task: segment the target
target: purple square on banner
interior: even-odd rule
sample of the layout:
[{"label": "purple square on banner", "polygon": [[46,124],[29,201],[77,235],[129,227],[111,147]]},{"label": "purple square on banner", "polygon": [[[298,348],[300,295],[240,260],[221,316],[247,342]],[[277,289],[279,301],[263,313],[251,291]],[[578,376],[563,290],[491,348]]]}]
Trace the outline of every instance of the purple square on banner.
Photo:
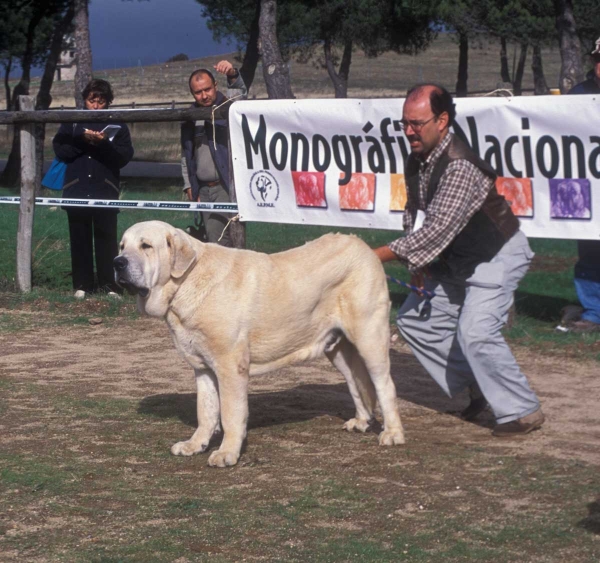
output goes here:
[{"label": "purple square on banner", "polygon": [[591,198],[590,181],[586,179],[549,179],[551,207],[550,217],[558,219],[591,219]]}]

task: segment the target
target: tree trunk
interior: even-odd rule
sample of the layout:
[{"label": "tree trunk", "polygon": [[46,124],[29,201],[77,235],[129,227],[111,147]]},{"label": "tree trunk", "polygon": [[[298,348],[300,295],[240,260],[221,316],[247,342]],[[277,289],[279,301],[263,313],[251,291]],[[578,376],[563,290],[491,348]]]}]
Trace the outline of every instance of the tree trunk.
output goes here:
[{"label": "tree trunk", "polygon": [[11,98],[11,91],[9,79],[10,73],[12,69],[12,56],[9,56],[7,60],[5,61],[4,66],[5,70],[4,77],[4,82],[6,102],[6,110],[10,112]]},{"label": "tree trunk", "polygon": [[345,44],[339,71],[336,73],[334,59],[331,49],[331,41],[327,38],[324,43],[324,50],[326,66],[329,76],[333,83],[336,98],[347,98],[348,79],[352,56],[352,47],[353,43],[351,39],[347,40]]},{"label": "tree trunk", "polygon": [[243,62],[239,71],[247,88],[250,89],[254,79],[256,70],[260,56],[258,47],[259,39],[259,24],[261,9],[261,4],[260,0],[256,0],[256,7],[255,16],[252,22],[250,30],[250,35],[247,44]]},{"label": "tree trunk", "polygon": [[533,50],[532,65],[532,69],[534,81],[534,95],[546,95],[550,92],[544,75],[542,59],[541,48],[539,45],[534,45]]},{"label": "tree trunk", "polygon": [[16,187],[19,185],[20,177],[21,157],[20,150],[20,126],[13,126],[13,137],[11,149],[4,169],[0,178],[0,185],[8,187]]},{"label": "tree trunk", "polygon": [[581,46],[579,38],[576,33],[576,26],[573,11],[572,0],[554,0],[556,20],[556,26],[559,36],[559,42],[561,57],[561,68],[559,82],[559,87],[562,94],[566,94],[569,90],[584,79],[584,74],[581,59]]},{"label": "tree trunk", "polygon": [[[35,31],[44,14],[44,10],[40,9],[33,14],[28,26],[24,53],[20,62],[22,73],[20,81],[14,88],[12,94],[9,111],[14,111],[18,108],[19,100],[19,96],[26,96],[29,94],[30,82],[30,74],[33,58]],[[12,147],[5,167],[0,178],[0,183],[5,186],[15,187],[19,185],[21,166],[21,154],[20,129],[15,126],[14,131]]]},{"label": "tree trunk", "polygon": [[522,83],[524,72],[527,54],[528,48],[528,43],[521,43],[520,49],[519,60],[517,66],[514,83],[514,95],[518,96],[522,95]]},{"label": "tree trunk", "polygon": [[36,110],[45,110],[49,108],[52,102],[51,89],[53,84],[57,66],[60,60],[60,56],[63,48],[64,38],[72,24],[74,16],[74,7],[72,2],[65,13],[57,23],[54,29],[47,57],[45,62],[44,71],[40,82],[40,86],[36,100]]},{"label": "tree trunk", "polygon": [[82,96],[82,91],[92,78],[92,56],[89,33],[89,25],[88,0],[74,0],[74,8],[75,12],[74,19],[75,27],[74,36],[77,55],[76,65],[77,64],[74,83],[76,107],[80,109],[84,108],[84,102]]},{"label": "tree trunk", "polygon": [[276,32],[276,9],[277,5],[276,0],[261,0],[261,10],[259,22],[260,50],[262,56],[263,74],[269,99],[281,99],[294,98],[290,83],[289,70],[282,58],[278,43]]},{"label": "tree trunk", "polygon": [[[52,101],[51,90],[53,83],[57,65],[58,64],[63,46],[64,37],[71,25],[74,17],[74,8],[72,2],[65,13],[55,26],[51,40],[50,47],[45,63],[43,75],[41,79],[40,86],[36,99],[35,110],[48,110]],[[36,151],[36,195],[41,194],[41,183],[44,161],[45,124],[36,124],[35,129]]]},{"label": "tree trunk", "polygon": [[469,48],[467,35],[459,32],[459,58],[458,73],[456,87],[456,97],[466,97],[468,93],[467,83],[468,81],[468,50]]},{"label": "tree trunk", "polygon": [[502,82],[507,83],[511,83],[508,63],[507,52],[507,45],[506,40],[503,36],[500,41],[501,41],[500,61],[501,71],[501,78]]}]

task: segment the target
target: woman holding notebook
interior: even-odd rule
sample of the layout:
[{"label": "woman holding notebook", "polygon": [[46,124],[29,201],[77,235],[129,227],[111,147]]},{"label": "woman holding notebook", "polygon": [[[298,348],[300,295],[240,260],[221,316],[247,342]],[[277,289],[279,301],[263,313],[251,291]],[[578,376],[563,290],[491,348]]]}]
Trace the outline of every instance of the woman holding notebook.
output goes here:
[{"label": "woman holding notebook", "polygon": [[[70,199],[118,200],[120,191],[120,171],[131,159],[134,152],[128,127],[125,123],[111,124],[96,122],[85,123],[62,124],[53,140],[53,146],[56,157],[67,164],[62,197]],[[83,299],[88,292],[103,291],[114,295],[120,291],[114,280],[112,261],[118,253],[117,230],[117,210],[103,208],[65,207],[68,216],[70,237],[73,286],[76,298]],[[94,79],[84,89],[82,93],[86,109],[91,111],[108,109],[114,98],[110,84],[106,80]],[[94,248],[96,263],[97,280],[94,279]]]}]

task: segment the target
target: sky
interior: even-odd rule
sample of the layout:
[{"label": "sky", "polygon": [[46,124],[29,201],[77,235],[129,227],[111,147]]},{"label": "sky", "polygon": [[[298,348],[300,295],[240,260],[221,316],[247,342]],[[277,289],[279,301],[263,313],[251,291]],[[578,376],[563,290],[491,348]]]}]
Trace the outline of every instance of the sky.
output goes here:
[{"label": "sky", "polygon": [[235,50],[235,44],[219,43],[215,42],[202,17],[202,6],[194,0],[91,0],[89,7],[90,37],[92,50],[93,69],[96,70],[162,63],[172,56],[181,53],[188,55],[190,59],[231,52]]}]

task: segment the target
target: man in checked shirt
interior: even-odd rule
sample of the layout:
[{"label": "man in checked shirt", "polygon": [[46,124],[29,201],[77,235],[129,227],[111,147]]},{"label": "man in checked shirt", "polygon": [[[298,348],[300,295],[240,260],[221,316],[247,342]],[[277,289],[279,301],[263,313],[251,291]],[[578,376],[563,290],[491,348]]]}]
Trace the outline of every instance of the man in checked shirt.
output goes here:
[{"label": "man in checked shirt", "polygon": [[451,398],[468,386],[472,401],[462,413],[463,419],[472,420],[489,405],[497,422],[492,434],[500,438],[528,433],[541,427],[544,417],[538,400],[516,362],[501,333],[514,299],[514,292],[529,267],[533,254],[515,216],[506,202],[495,190],[495,171],[448,130],[456,117],[451,95],[443,88],[432,84],[418,85],[409,91],[403,109],[402,125],[411,147],[411,153],[406,164],[407,202],[404,218],[406,236],[374,250],[382,261],[400,260],[408,265],[414,286],[435,292],[430,312],[422,311],[425,299],[413,292],[398,312],[397,324],[401,333],[423,366]]}]

